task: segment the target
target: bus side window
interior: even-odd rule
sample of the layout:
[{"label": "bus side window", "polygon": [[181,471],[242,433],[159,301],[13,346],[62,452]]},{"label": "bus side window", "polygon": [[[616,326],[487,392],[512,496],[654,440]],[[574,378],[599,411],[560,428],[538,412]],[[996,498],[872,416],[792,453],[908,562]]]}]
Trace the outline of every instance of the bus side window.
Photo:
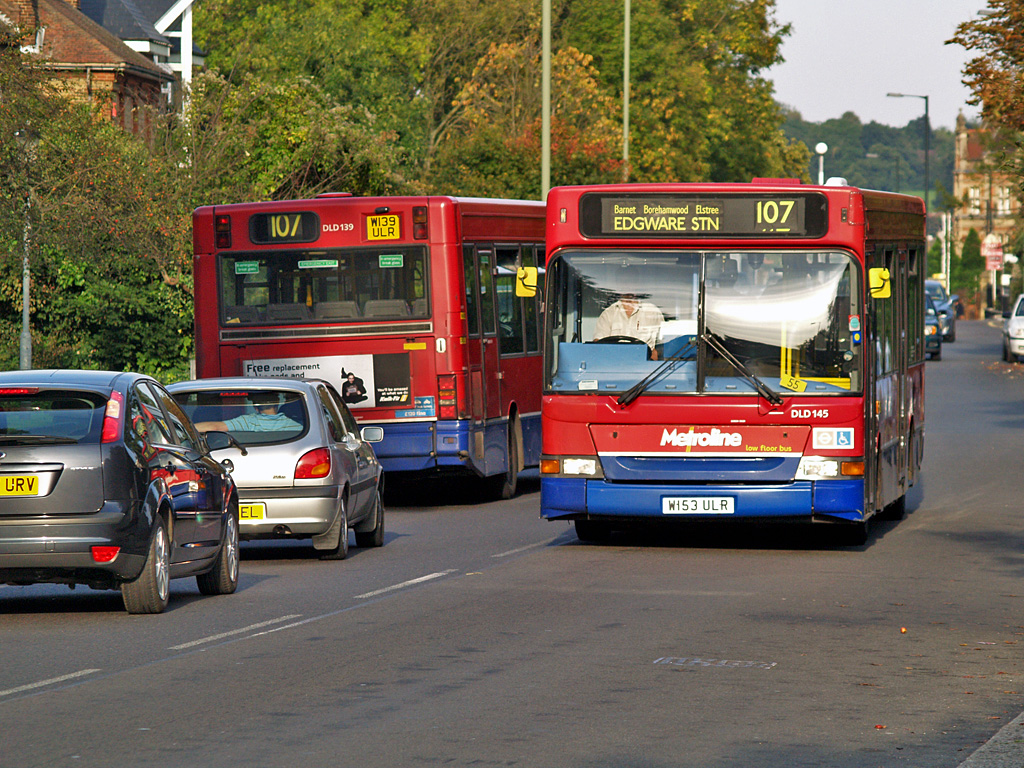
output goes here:
[{"label": "bus side window", "polygon": [[479,293],[477,275],[474,254],[474,247],[466,244],[463,248],[463,267],[465,287],[465,306],[468,337],[479,337],[480,332],[479,327],[478,301]]},{"label": "bus side window", "polygon": [[494,288],[492,271],[493,265],[493,253],[489,250],[478,250],[480,289],[480,305],[483,334],[493,336],[495,332],[495,313]]}]

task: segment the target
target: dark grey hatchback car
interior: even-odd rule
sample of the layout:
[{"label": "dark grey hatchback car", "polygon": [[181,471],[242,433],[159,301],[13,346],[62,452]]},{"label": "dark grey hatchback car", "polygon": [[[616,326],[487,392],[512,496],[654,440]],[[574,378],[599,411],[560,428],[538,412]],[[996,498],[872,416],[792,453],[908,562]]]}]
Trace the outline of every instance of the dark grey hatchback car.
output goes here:
[{"label": "dark grey hatchback car", "polygon": [[239,564],[237,492],[227,467],[211,458],[208,451],[228,445],[207,445],[167,391],[152,378],[132,373],[63,370],[0,372],[0,583],[18,585],[45,583],[85,584],[96,589],[120,589],[129,613],[160,613],[168,604],[170,579],[195,575],[202,594],[226,594],[236,591]]}]

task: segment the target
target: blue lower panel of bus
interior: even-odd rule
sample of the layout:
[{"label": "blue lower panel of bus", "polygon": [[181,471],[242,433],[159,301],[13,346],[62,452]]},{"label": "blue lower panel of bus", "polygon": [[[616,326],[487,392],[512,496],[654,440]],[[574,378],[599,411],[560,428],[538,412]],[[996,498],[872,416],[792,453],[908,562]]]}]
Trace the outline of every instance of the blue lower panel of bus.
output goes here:
[{"label": "blue lower panel of bus", "polygon": [[[508,423],[506,419],[483,425],[464,420],[440,421],[422,422],[373,424],[369,421],[362,426],[382,426],[384,433],[383,441],[373,444],[374,451],[386,472],[419,472],[442,469],[465,469],[481,475],[492,475],[505,472],[507,467]],[[540,453],[540,415],[521,418],[525,466],[536,466]],[[478,432],[482,448],[482,457],[476,450]]]},{"label": "blue lower panel of bus", "polygon": [[[803,517],[818,515],[854,521],[864,519],[864,487],[861,479],[825,481],[797,481],[784,484],[734,485],[660,485],[620,484],[580,478],[541,478],[541,516],[550,519],[578,517],[586,515],[628,518],[703,519],[742,518]],[[696,513],[666,513],[665,499],[692,501],[697,503],[675,503],[679,509],[696,508]],[[711,500],[731,497],[733,506],[730,514],[721,514],[721,505],[714,505]]]}]

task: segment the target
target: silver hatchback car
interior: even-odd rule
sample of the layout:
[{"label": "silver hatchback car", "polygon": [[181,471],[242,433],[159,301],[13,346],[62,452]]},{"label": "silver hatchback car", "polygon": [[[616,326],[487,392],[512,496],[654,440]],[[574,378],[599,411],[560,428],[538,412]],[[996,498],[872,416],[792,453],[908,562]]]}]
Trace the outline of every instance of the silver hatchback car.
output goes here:
[{"label": "silver hatchback car", "polygon": [[354,529],[357,547],[383,546],[384,510],[381,496],[383,471],[369,443],[382,439],[381,428],[367,427],[361,430],[334,387],[326,381],[310,379],[233,377],[198,380],[169,385],[168,390],[201,432],[226,432],[238,445],[213,453],[218,460],[230,459],[234,465],[232,475],[239,492],[240,538],[310,538],[323,559],[344,559],[348,554],[350,528]]}]

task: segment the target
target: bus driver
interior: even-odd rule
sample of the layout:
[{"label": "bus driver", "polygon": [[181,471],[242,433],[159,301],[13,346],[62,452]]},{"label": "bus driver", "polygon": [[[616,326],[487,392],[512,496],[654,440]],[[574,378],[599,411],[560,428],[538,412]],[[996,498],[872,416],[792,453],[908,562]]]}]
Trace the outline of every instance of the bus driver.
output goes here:
[{"label": "bus driver", "polygon": [[625,293],[618,300],[607,307],[598,318],[595,329],[594,340],[598,341],[606,338],[623,336],[637,339],[647,344],[651,350],[651,359],[659,359],[655,348],[660,339],[661,326],[664,322],[664,315],[653,303],[639,300],[635,294]]}]

